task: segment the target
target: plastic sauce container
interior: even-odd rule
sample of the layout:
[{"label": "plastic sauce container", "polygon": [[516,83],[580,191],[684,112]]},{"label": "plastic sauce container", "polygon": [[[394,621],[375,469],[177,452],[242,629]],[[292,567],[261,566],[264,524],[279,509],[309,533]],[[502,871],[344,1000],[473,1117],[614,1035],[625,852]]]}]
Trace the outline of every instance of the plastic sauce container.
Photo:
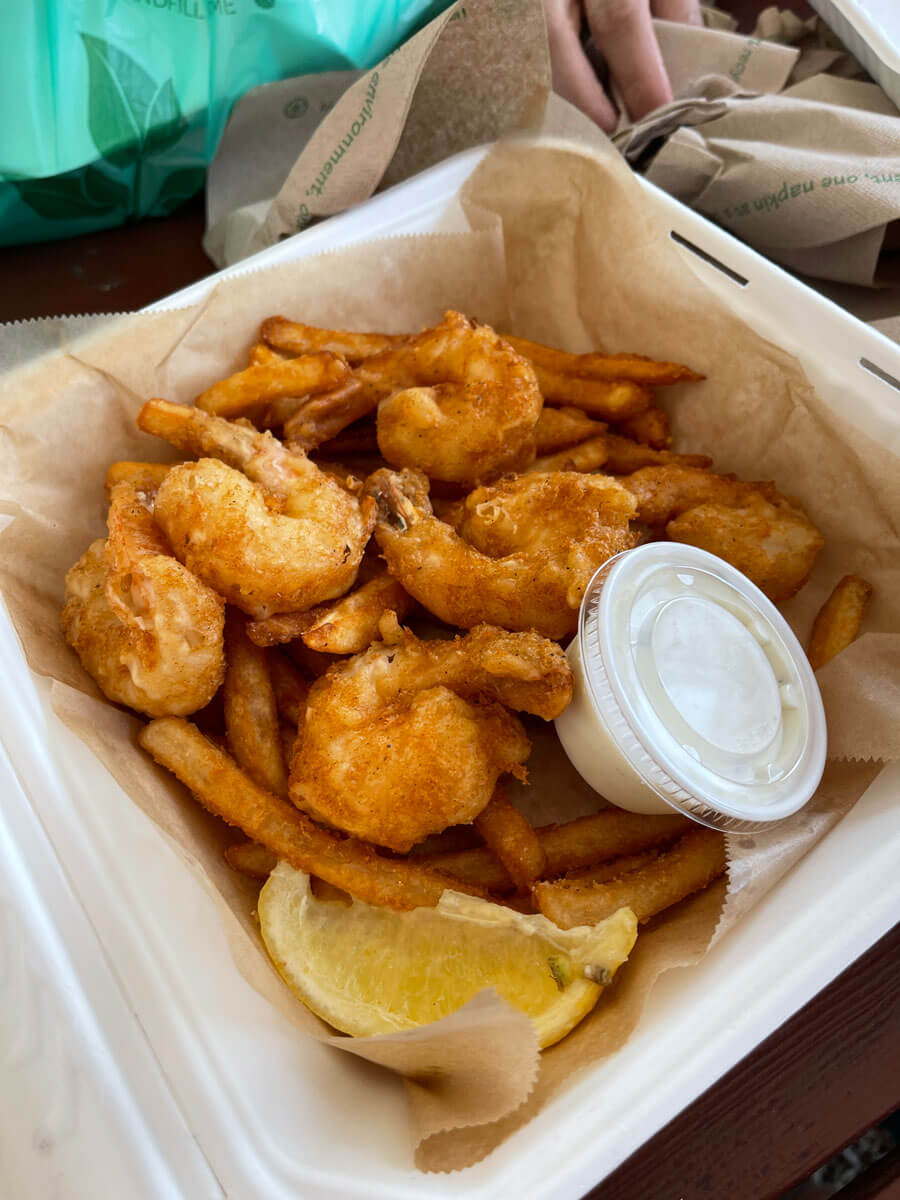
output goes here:
[{"label": "plastic sauce container", "polygon": [[760,831],[802,808],[815,792],[823,772],[826,752],[826,723],[820,693],[804,651],[779,611],[745,576],[718,557],[684,544],[658,541],[610,558],[592,579],[581,605],[578,633],[566,650],[575,676],[573,701],[554,724],[566,753],[585,781],[612,804],[635,812],[668,814],[673,808],[706,825],[735,834]]}]

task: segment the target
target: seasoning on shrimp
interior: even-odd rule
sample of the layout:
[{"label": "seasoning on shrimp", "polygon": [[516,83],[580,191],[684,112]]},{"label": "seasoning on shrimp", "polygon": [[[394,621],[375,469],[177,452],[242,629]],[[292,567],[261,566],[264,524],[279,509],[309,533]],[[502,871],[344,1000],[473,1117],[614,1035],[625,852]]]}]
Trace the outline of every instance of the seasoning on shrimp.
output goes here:
[{"label": "seasoning on shrimp", "polygon": [[629,524],[636,507],[632,496],[612,478],[568,472],[529,474],[477,489],[440,519],[432,514],[426,479],[414,472],[393,473],[382,469],[371,476],[366,488],[377,498],[378,512],[375,535],[391,571],[415,599],[442,620],[467,629],[484,621],[510,630],[535,630],[547,637],[559,638],[574,631],[583,593],[594,572],[611,556],[637,544]]},{"label": "seasoning on shrimp", "polygon": [[270,434],[162,400],[150,400],[137,417],[139,427],[169,441],[188,453],[215,456],[171,468],[157,494],[156,516],[180,561],[233,604],[257,619],[281,612],[300,611],[343,594],[353,583],[375,520],[371,499],[359,500],[300,453],[292,453]]},{"label": "seasoning on shrimp", "polygon": [[107,698],[153,716],[190,714],[206,706],[222,683],[225,666],[223,643],[224,605],[222,598],[178,562],[152,515],[153,494],[127,481],[123,470],[110,490],[109,537],[95,541],[66,575],[66,597],[61,619],[64,635]]},{"label": "seasoning on shrimp", "polygon": [[550,720],[562,712],[571,697],[572,674],[561,648],[534,633],[514,633],[484,625],[453,641],[422,641],[404,630],[397,645],[377,644],[332,670],[311,688],[290,771],[290,794],[295,803],[317,819],[376,844],[402,852],[448,826],[473,821],[488,804],[500,775],[508,771],[520,775],[531,744],[512,707]]}]

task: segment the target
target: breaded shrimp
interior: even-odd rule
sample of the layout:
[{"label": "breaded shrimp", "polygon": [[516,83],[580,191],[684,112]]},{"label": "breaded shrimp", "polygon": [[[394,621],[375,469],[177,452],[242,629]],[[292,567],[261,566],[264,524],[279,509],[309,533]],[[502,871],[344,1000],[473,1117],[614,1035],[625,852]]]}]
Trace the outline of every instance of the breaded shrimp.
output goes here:
[{"label": "breaded shrimp", "polygon": [[459,314],[447,313],[443,325],[419,335],[405,345],[365,361],[356,371],[356,377],[390,390],[378,405],[377,431],[379,448],[386,459],[394,465],[421,469],[433,479],[469,484],[526,466],[535,455],[535,430],[543,403],[533,368],[489,327],[468,321]]},{"label": "breaded shrimp", "polygon": [[[420,468],[435,480],[471,484],[526,465],[535,455],[535,431],[543,403],[533,368],[488,326],[478,325],[456,312],[448,311],[439,325],[415,335],[394,339],[380,353],[354,356],[361,358],[350,382],[329,394],[310,398],[285,424],[285,435],[293,443],[310,450],[378,407],[377,434],[381,454],[394,465]],[[331,335],[313,341],[350,347],[349,339],[358,336],[368,350],[368,335]],[[299,343],[309,339],[309,329],[304,331]]]},{"label": "breaded shrimp", "polygon": [[694,468],[670,466],[644,468],[620,480],[637,498],[639,519],[652,526],[664,526],[668,538],[697,546],[723,558],[745,574],[774,601],[788,600],[805,584],[824,542],[818,530],[803,511],[779,495],[771,482],[746,482]]},{"label": "breaded shrimp", "polygon": [[757,492],[740,505],[702,504],[687,510],[666,525],[666,534],[672,540],[691,544],[725,559],[748,577],[773,601],[786,601],[798,592],[808,579],[824,541],[819,531],[802,510],[776,494],[771,500]]},{"label": "breaded shrimp", "polygon": [[760,495],[770,498],[775,495],[774,484],[769,482],[743,482],[732,476],[718,475],[702,468],[672,464],[657,466],[646,466],[620,478],[620,482],[636,497],[638,508],[638,519],[650,526],[664,525],[690,508],[705,503],[733,506],[742,504],[752,497]]},{"label": "breaded shrimp", "polygon": [[534,629],[547,637],[560,638],[574,631],[583,593],[594,571],[611,556],[636,544],[629,522],[637,507],[628,492],[607,476],[562,472],[546,475],[524,475],[476,490],[438,519],[432,513],[425,477],[413,472],[393,473],[382,469],[371,476],[365,487],[379,502],[375,534],[390,570],[412,596],[442,620],[467,629],[484,621],[512,630]]},{"label": "breaded shrimp", "polygon": [[95,541],[66,575],[66,598],[61,617],[63,633],[107,698],[153,716],[190,714],[206,706],[221,685],[225,666],[223,645],[224,601],[176,560],[151,511],[152,497],[124,481],[112,487],[108,538]]},{"label": "breaded shrimp", "polygon": [[291,453],[270,434],[162,400],[150,400],[138,416],[139,428],[165,438],[187,453],[215,455],[171,468],[157,494],[156,515],[179,560],[232,603],[256,619],[280,612],[301,611],[343,594],[353,583],[374,522],[373,502],[359,499],[309,461],[303,453]]},{"label": "breaded shrimp", "polygon": [[422,641],[405,631],[396,645],[377,644],[330,671],[312,687],[295,748],[290,775],[290,794],[295,804],[316,818],[371,842],[403,853],[430,834],[475,819],[488,804],[499,776],[508,771],[520,776],[531,747],[523,727],[505,705],[551,719],[564,710],[573,692],[570,668],[560,648],[533,633],[513,634],[484,625],[453,641]]}]

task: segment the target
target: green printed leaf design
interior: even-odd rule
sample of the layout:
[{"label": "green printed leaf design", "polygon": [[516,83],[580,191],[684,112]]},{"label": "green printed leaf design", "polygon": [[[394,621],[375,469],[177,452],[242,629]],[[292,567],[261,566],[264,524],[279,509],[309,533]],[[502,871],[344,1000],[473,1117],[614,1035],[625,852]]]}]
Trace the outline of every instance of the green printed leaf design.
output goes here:
[{"label": "green printed leaf design", "polygon": [[165,179],[150,211],[155,215],[168,215],[202,189],[205,181],[205,169],[201,167],[190,167],[175,171]]},{"label": "green printed leaf design", "polygon": [[143,149],[145,155],[156,153],[167,149],[177,143],[188,127],[188,122],[182,113],[171,79],[169,79],[157,89],[150,106],[146,120],[146,131]]},{"label": "green printed leaf design", "polygon": [[158,86],[140,64],[128,54],[101,38],[81,33],[87,54],[89,74],[88,123],[92,139],[100,154],[116,166],[128,166],[141,156],[167,149],[181,137],[187,127],[171,79]]},{"label": "green printed leaf design", "polygon": [[39,215],[47,219],[75,219],[96,216],[121,206],[127,210],[130,200],[130,191],[126,185],[105,175],[95,166],[47,179],[23,180],[13,183],[23,201]]}]

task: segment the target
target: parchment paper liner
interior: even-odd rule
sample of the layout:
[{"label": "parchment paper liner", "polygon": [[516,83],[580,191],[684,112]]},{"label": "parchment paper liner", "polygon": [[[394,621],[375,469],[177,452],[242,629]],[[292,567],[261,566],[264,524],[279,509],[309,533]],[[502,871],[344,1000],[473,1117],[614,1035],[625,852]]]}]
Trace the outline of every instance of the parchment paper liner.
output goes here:
[{"label": "parchment paper liner", "polygon": [[[829,539],[812,581],[786,610],[800,636],[839,574],[856,570],[875,583],[876,597],[867,627],[879,639],[874,671],[869,638],[846,653],[858,660],[850,691],[870,695],[865,743],[857,746],[840,671],[830,671],[826,693],[831,733],[847,756],[895,758],[898,736],[880,670],[887,654],[896,662],[898,477],[894,456],[851,427],[813,392],[795,361],[744,326],[685,268],[636,182],[615,157],[560,144],[512,144],[495,150],[463,191],[463,207],[478,230],[471,233],[385,240],[224,282],[199,309],[129,317],[5,378],[1,391],[3,480],[0,510],[16,518],[0,537],[0,585],[32,668],[57,680],[54,704],[136,801],[176,843],[219,901],[237,965],[248,980],[305,1032],[406,1075],[417,1164],[424,1170],[448,1170],[472,1164],[533,1115],[572,1075],[614,1051],[628,1039],[655,978],[671,967],[692,964],[850,808],[880,768],[872,763],[833,763],[812,806],[772,834],[730,843],[731,879],[724,909],[721,886],[680,906],[642,933],[632,959],[589,1020],[539,1062],[529,1023],[493,996],[483,995],[449,1019],[411,1034],[356,1041],[330,1037],[323,1024],[290,998],[263,955],[251,916],[256,892],[222,863],[221,851],[230,836],[134,746],[137,719],[102,702],[57,631],[64,572],[104,524],[102,483],[108,463],[120,457],[167,457],[167,449],[134,431],[133,416],[141,400],[156,393],[183,400],[242,363],[261,318],[279,310],[319,324],[400,331],[431,322],[449,305],[462,308],[500,327],[571,348],[628,349],[685,361],[709,375],[705,383],[664,393],[681,446],[712,452],[720,469],[775,480],[802,501]],[[567,819],[599,804],[563,757],[551,729],[535,724],[530,787],[515,794],[534,820]]]}]

